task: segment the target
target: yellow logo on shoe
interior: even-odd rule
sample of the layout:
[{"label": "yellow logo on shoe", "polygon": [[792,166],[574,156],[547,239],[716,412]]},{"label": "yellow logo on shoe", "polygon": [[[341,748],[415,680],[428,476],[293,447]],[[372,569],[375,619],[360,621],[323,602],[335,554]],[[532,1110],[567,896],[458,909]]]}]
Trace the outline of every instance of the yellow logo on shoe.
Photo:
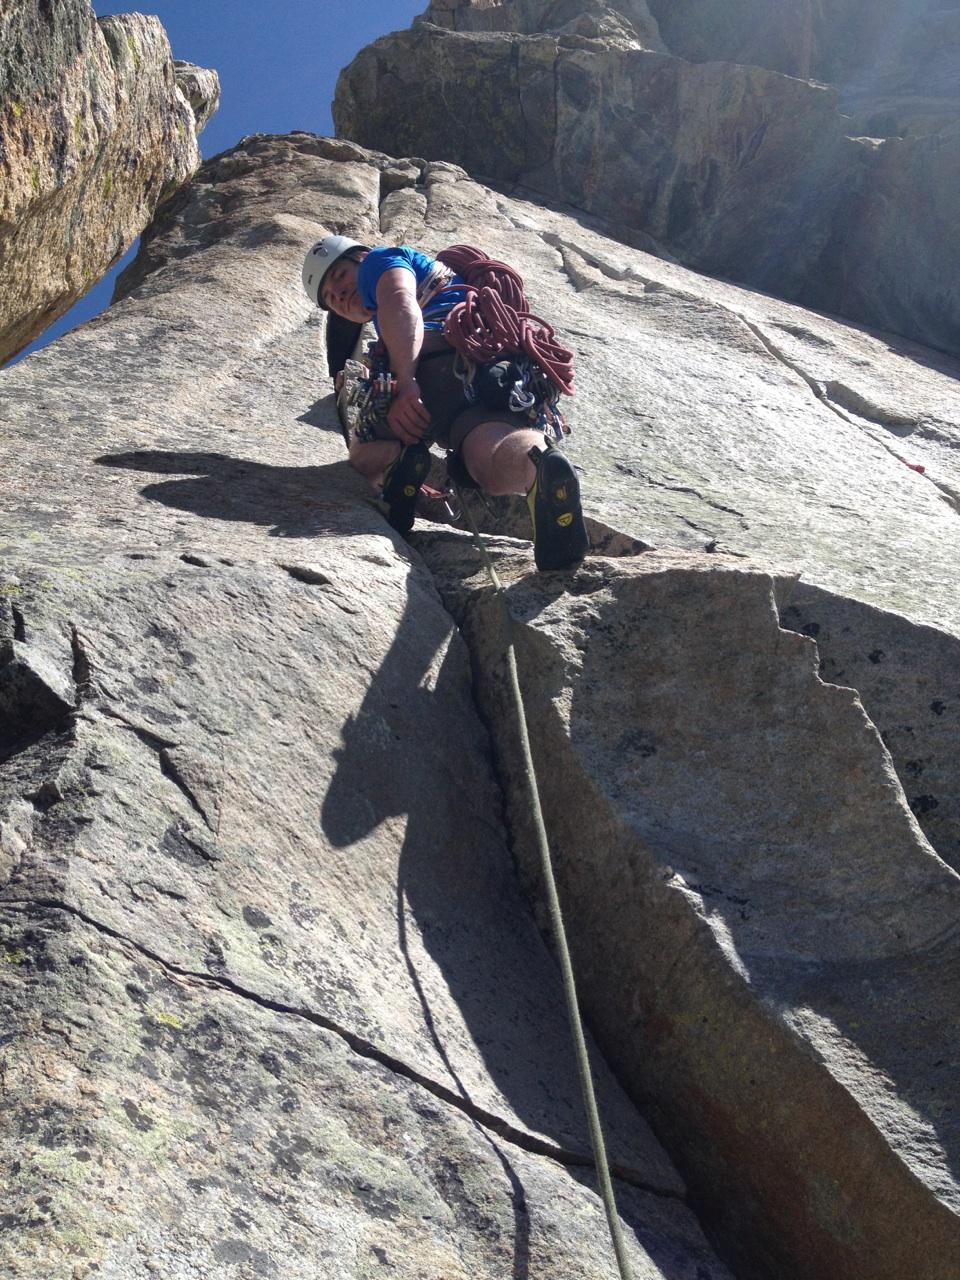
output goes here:
[{"label": "yellow logo on shoe", "polygon": [[573,522],[573,513],[567,512],[557,517],[557,523],[562,527],[567,527]]},{"label": "yellow logo on shoe", "polygon": [[416,490],[416,486],[411,485],[407,485],[404,489],[403,493],[405,497],[410,498],[415,496]]},{"label": "yellow logo on shoe", "polygon": [[556,502],[557,501],[565,501],[567,498],[567,491],[565,486],[558,486],[554,492]]}]

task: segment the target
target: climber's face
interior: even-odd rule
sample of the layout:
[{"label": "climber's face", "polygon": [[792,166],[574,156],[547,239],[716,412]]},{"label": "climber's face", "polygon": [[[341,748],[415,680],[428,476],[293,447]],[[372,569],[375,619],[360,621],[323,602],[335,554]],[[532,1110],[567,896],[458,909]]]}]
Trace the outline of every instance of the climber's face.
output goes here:
[{"label": "climber's face", "polygon": [[[328,308],[344,319],[358,323],[369,321],[374,313],[366,309],[361,302],[357,288],[357,274],[359,267],[359,261],[344,257],[334,263],[325,276],[321,290],[321,296],[324,303]],[[365,251],[359,258],[366,256]]]}]

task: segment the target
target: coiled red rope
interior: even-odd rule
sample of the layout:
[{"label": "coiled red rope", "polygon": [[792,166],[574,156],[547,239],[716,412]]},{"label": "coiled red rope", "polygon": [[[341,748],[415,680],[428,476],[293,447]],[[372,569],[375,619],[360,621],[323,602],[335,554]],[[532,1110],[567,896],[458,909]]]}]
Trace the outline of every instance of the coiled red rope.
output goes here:
[{"label": "coiled red rope", "polygon": [[479,249],[466,245],[454,245],[437,254],[437,259],[464,279],[464,300],[453,307],[445,322],[444,337],[466,359],[474,363],[487,363],[502,356],[526,356],[536,363],[563,394],[574,395],[573,352],[555,340],[555,330],[546,322],[530,312],[520,275],[507,264],[490,258]]}]

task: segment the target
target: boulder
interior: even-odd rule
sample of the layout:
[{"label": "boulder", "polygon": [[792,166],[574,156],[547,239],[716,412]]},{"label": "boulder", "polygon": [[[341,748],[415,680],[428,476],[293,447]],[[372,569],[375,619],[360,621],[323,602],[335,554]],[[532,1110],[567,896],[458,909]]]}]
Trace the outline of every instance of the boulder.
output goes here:
[{"label": "boulder", "polygon": [[95,19],[89,0],[70,0],[53,6],[36,0],[16,0],[0,20],[0,250],[0,362],[11,358],[75,303],[122,256],[149,221],[158,203],[172,193],[199,165],[197,135],[219,104],[219,84],[215,73],[183,64],[175,70],[165,32],[157,19],[134,14]]},{"label": "boulder", "polygon": [[[0,757],[0,906],[4,1092],[17,1120],[7,1132],[2,1272],[129,1277],[151,1274],[490,1278],[527,1274],[607,1280],[616,1272],[596,1191],[558,976],[516,883],[486,731],[473,704],[468,654],[424,564],[394,533],[347,461],[321,356],[322,315],[301,294],[303,249],[329,230],[378,235],[382,172],[421,171],[328,139],[253,138],[211,163],[168,205],[108,312],[13,367],[5,377],[0,682],[9,729]],[[634,1273],[643,1280],[732,1280],[704,1239],[675,1168],[598,1056],[598,1084]]]},{"label": "boulder", "polygon": [[[884,327],[949,352],[960,353],[960,262],[951,229],[956,208],[955,137],[950,134],[886,140],[859,136],[857,125],[839,111],[836,89],[765,68],[718,61],[694,63],[677,56],[670,40],[651,39],[616,10],[617,34],[607,33],[595,11],[607,7],[577,5],[544,15],[535,5],[433,7],[410,31],[384,36],[359,54],[339,79],[333,113],[338,133],[367,145],[451,161],[507,190],[524,191],[601,216],[619,238],[705,271],[878,327]],[[590,37],[573,33],[570,22],[595,25]]]}]

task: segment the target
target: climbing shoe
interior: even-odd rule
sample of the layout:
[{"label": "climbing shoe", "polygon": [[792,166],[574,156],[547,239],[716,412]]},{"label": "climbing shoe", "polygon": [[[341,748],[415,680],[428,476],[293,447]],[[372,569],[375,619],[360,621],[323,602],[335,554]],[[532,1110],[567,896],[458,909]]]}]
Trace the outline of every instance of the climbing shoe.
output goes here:
[{"label": "climbing shoe", "polygon": [[381,497],[388,505],[388,523],[401,534],[409,533],[414,523],[416,503],[420,489],[430,469],[430,453],[427,445],[419,442],[402,448],[398,456],[385,473]]},{"label": "climbing shoe", "polygon": [[537,568],[542,571],[562,569],[578,562],[586,555],[589,545],[581,508],[579,483],[574,469],[564,454],[549,445],[545,450],[535,446],[528,454],[536,468],[536,480],[526,496],[533,527],[534,557]]}]

